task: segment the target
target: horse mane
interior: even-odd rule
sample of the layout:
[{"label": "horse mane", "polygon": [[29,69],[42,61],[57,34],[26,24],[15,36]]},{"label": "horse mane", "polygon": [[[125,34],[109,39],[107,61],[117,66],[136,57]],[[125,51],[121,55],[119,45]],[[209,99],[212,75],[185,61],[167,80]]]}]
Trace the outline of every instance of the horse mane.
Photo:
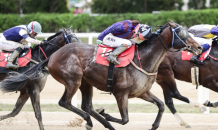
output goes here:
[{"label": "horse mane", "polygon": [[[55,34],[49,37],[48,37],[47,41],[51,41],[58,37],[59,35],[63,33],[63,31],[60,31]],[[35,45],[34,49],[39,49],[39,46],[41,45]]]},{"label": "horse mane", "polygon": [[152,33],[151,38],[150,36],[149,40],[146,40],[142,42],[142,43],[138,45],[139,48],[146,45],[153,44],[156,39],[158,38],[158,34],[157,33],[161,34],[163,31],[165,29],[170,25],[166,24],[159,29],[161,30],[159,30],[154,33]]}]

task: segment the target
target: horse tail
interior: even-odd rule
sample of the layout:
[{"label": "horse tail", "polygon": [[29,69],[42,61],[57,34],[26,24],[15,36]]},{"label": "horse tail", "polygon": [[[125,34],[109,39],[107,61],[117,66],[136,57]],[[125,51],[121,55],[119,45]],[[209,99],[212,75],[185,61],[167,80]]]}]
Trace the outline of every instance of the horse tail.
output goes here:
[{"label": "horse tail", "polygon": [[23,73],[14,72],[10,72],[8,77],[6,78],[1,82],[0,83],[0,90],[4,93],[16,91],[20,91],[26,84],[30,79],[30,81],[33,80],[38,79],[43,77],[44,75],[49,73],[47,69],[44,68],[45,64],[46,66],[50,58],[47,59],[34,66],[25,72]]}]

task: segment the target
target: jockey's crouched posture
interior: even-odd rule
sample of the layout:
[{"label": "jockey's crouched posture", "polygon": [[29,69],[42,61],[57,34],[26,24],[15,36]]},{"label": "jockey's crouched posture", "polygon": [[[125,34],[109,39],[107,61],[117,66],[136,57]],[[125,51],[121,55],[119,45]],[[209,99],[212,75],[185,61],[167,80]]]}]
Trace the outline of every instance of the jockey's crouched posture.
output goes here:
[{"label": "jockey's crouched posture", "polygon": [[107,58],[108,61],[117,65],[121,64],[117,61],[116,57],[134,44],[139,44],[145,40],[148,40],[150,37],[152,33],[151,27],[147,25],[143,24],[139,24],[139,22],[135,20],[126,20],[122,21],[115,23],[106,29],[99,35],[97,39],[97,43],[98,45],[102,44],[107,45],[107,46],[116,48]]},{"label": "jockey's crouched posture", "polygon": [[41,25],[36,21],[32,21],[34,22],[31,22],[27,25],[21,25],[13,27],[5,31],[4,32],[0,39],[0,49],[3,50],[10,51],[14,51],[10,57],[6,65],[7,70],[8,69],[11,68],[15,69],[19,67],[18,65],[14,65],[13,62],[24,48],[28,48],[28,45],[25,45],[28,43],[39,44],[43,43],[42,42],[36,39],[34,39],[37,35],[37,34],[41,33]]},{"label": "jockey's crouched posture", "polygon": [[[202,53],[208,50],[210,47],[212,43],[212,38],[216,35],[218,35],[218,26],[212,25],[195,25],[191,27],[188,30],[188,31],[194,40],[198,42],[203,48]],[[202,60],[201,62],[198,58],[200,55],[196,56],[192,56],[190,60],[196,63],[201,64],[202,64]]]}]

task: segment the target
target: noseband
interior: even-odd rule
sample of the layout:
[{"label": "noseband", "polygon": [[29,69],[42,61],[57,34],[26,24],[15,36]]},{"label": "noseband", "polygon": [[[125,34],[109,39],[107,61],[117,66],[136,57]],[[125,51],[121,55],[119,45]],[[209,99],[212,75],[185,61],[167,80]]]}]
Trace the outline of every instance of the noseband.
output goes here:
[{"label": "noseband", "polygon": [[[179,26],[175,28],[170,27],[171,34],[172,38],[172,46],[174,49],[173,45],[175,38],[175,37],[187,47],[189,45],[185,44],[185,42],[178,36],[177,31],[178,30],[180,29],[181,31],[180,27],[182,26]],[[154,27],[154,28],[157,34],[161,41],[161,42],[166,49],[171,52],[177,52],[181,50],[182,50],[184,49],[179,49],[175,51],[171,51],[170,48],[169,50],[163,41],[160,36],[160,32],[156,30],[156,26],[160,27],[164,27],[163,26],[157,25],[155,26]],[[184,40],[186,41],[190,36],[189,35],[185,37]]]}]

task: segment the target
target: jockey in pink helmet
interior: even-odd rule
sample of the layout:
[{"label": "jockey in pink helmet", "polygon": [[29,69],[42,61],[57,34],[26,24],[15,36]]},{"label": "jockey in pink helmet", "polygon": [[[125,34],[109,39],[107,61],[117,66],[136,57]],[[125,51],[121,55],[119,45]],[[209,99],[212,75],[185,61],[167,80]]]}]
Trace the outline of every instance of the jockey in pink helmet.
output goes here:
[{"label": "jockey in pink helmet", "polygon": [[140,24],[138,21],[134,20],[126,20],[115,23],[106,29],[99,35],[97,39],[97,43],[98,45],[103,44],[112,47],[116,48],[107,58],[108,61],[113,63],[117,65],[119,65],[119,63],[116,58],[117,58],[117,56],[127,49],[133,44],[139,44],[145,40],[148,40],[150,37],[152,33],[151,27],[147,25],[143,24]]},{"label": "jockey in pink helmet", "polygon": [[35,40],[35,36],[37,36],[37,34],[41,33],[41,26],[37,21],[33,21],[26,25],[21,25],[13,27],[5,31],[4,32],[0,39],[0,49],[8,51],[14,51],[10,57],[6,65],[7,70],[8,69],[11,68],[15,69],[18,68],[18,65],[14,65],[13,62],[16,58],[21,52],[24,48],[28,48],[27,43],[32,43],[38,45],[36,44],[41,44],[42,42],[36,39]]}]

